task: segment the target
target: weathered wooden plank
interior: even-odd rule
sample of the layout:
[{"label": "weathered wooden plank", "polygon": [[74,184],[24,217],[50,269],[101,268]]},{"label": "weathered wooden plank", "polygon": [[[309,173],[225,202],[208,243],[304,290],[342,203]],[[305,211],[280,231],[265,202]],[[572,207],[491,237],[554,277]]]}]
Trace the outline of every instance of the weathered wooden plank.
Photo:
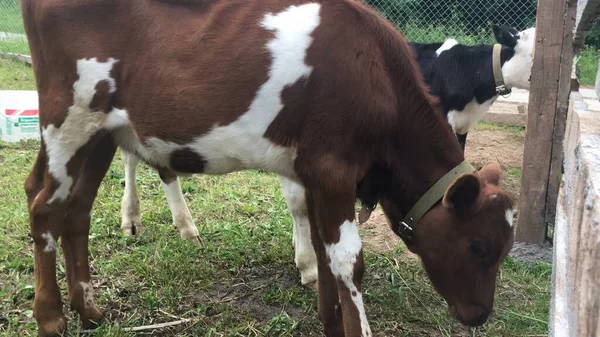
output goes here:
[{"label": "weathered wooden plank", "polygon": [[563,38],[563,43],[560,68],[557,105],[552,143],[551,162],[546,201],[546,211],[544,223],[549,224],[555,224],[557,202],[560,186],[564,154],[563,153],[563,142],[565,134],[566,123],[569,104],[569,95],[571,91],[571,79],[573,60],[573,31],[575,24],[576,8],[577,4],[576,0],[571,0],[567,2],[567,12],[565,16]]},{"label": "weathered wooden plank", "polygon": [[511,113],[503,113],[487,112],[482,119],[482,120],[489,123],[524,127],[527,118],[525,113],[521,114],[521,113],[517,114]]},{"label": "weathered wooden plank", "polygon": [[30,65],[32,65],[32,61],[30,56],[21,54],[10,53],[4,52],[0,52],[0,58],[11,59],[18,60],[16,61],[21,61]]},{"label": "weathered wooden plank", "polygon": [[[567,111],[556,113],[568,104],[558,104],[559,98],[564,99],[564,93],[559,95],[559,91],[564,85],[565,76],[570,80],[572,58],[563,57],[565,48],[573,48],[570,44],[565,46],[565,34],[572,34],[572,18],[567,14],[569,6],[576,6],[575,0],[546,0],[538,2],[537,17],[542,19],[536,21],[536,37],[534,61],[532,69],[531,83],[523,165],[523,172],[520,197],[518,223],[516,237],[518,241],[537,243],[542,243],[545,238],[548,195],[548,185],[553,186],[550,190],[554,192],[554,182],[550,182],[553,159],[553,149],[564,134],[564,117]],[[557,122],[563,123],[555,133],[555,126]],[[568,67],[567,73],[563,70]],[[556,119],[562,113],[561,117]],[[553,205],[555,209],[555,200]]]}]

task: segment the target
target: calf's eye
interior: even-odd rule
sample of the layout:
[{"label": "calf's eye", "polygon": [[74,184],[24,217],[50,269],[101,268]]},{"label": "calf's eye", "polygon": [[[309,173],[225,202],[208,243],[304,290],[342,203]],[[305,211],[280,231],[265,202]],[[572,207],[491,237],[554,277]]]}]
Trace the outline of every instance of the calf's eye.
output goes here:
[{"label": "calf's eye", "polygon": [[470,244],[470,250],[472,255],[478,258],[484,258],[489,254],[489,250],[483,245],[480,243],[474,242]]}]

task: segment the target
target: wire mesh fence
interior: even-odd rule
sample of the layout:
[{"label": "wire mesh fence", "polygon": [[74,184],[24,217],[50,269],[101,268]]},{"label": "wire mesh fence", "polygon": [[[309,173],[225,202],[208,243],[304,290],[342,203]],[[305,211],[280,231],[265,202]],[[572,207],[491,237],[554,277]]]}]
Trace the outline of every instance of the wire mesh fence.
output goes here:
[{"label": "wire mesh fence", "polygon": [[[484,43],[493,43],[492,24],[512,26],[519,30],[534,26],[536,15],[536,0],[362,0],[379,11],[383,16],[389,20],[411,41],[426,42],[437,42],[452,37],[463,43],[469,44]],[[19,0],[0,0],[0,51],[27,54],[28,48],[23,36],[24,32],[20,10]]]},{"label": "wire mesh fence", "polygon": [[24,29],[21,16],[19,0],[0,0],[0,52],[5,52],[27,54],[29,53],[28,48],[27,41],[25,37]]},{"label": "wire mesh fence", "polygon": [[512,26],[520,31],[535,25],[537,4],[537,0],[363,0],[368,4],[376,9],[386,18],[394,24],[409,40],[417,42],[439,42],[451,37],[464,44],[493,43],[492,24]]}]

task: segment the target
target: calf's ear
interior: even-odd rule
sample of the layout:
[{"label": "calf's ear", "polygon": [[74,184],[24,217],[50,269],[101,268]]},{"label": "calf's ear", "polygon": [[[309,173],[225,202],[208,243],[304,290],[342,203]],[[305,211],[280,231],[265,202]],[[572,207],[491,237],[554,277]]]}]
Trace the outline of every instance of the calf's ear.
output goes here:
[{"label": "calf's ear", "polygon": [[518,38],[518,33],[515,28],[510,27],[493,25],[493,30],[494,36],[497,42],[503,45],[513,48],[516,46]]},{"label": "calf's ear", "polygon": [[443,206],[456,213],[460,213],[475,203],[480,192],[481,187],[479,178],[476,174],[468,173],[460,175],[446,191],[442,201]]},{"label": "calf's ear", "polygon": [[483,167],[478,173],[479,175],[486,183],[491,184],[498,186],[501,178],[501,168],[499,163],[494,162],[490,162]]}]

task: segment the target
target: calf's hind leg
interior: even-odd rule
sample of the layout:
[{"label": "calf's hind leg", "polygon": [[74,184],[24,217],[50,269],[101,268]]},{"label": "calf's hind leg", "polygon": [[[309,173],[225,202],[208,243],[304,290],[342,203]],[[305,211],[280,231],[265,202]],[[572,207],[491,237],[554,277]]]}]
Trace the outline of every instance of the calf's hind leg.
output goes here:
[{"label": "calf's hind leg", "polygon": [[56,242],[62,233],[62,229],[65,206],[63,203],[47,203],[56,189],[55,183],[48,172],[47,158],[45,145],[42,140],[35,164],[25,183],[25,189],[28,201],[28,207],[30,218],[30,229],[34,244],[33,250],[34,258],[35,296],[33,306],[33,314],[38,324],[39,336],[49,336],[62,333],[66,328],[66,319],[62,311],[62,302],[60,292],[56,280]]},{"label": "calf's hind leg", "polygon": [[174,225],[179,232],[182,239],[191,241],[200,242],[200,238],[198,230],[193,221],[190,211],[184,198],[178,176],[171,172],[164,170],[159,170],[159,174],[162,181],[162,186],[166,196],[173,218]]},{"label": "calf's hind leg", "polygon": [[301,274],[301,281],[303,285],[307,285],[313,288],[317,288],[318,271],[317,262],[317,258],[311,240],[311,231],[306,202],[304,187],[297,183],[283,176],[279,176],[283,194],[293,219],[293,240],[292,244],[295,251],[295,263]]},{"label": "calf's hind leg", "polygon": [[69,206],[65,220],[65,228],[62,238],[62,245],[66,269],[70,304],[72,309],[76,310],[79,314],[84,328],[90,328],[100,323],[103,319],[102,313],[95,303],[88,259],[88,239],[90,228],[90,218],[92,207],[102,180],[109,168],[116,150],[116,147],[110,135],[106,135],[94,148],[92,156],[87,157],[83,165],[81,175],[71,194]]},{"label": "calf's hind leg", "polygon": [[[122,201],[122,221],[121,227],[125,235],[129,236],[138,234],[142,228],[139,195],[138,197],[136,182],[136,170],[140,160],[137,156],[126,151],[121,150],[125,171],[125,189]],[[180,183],[178,177],[174,174],[166,170],[159,171],[162,182],[162,186],[173,217],[173,223],[183,239],[191,241],[199,242],[199,233],[193,221],[191,214],[183,196]]]},{"label": "calf's hind leg", "polygon": [[125,235],[129,236],[138,234],[142,228],[139,197],[137,192],[136,175],[137,166],[139,162],[139,158],[133,154],[121,149],[121,156],[124,164],[125,176],[125,184],[124,193],[121,205],[122,211],[122,215],[121,228]]},{"label": "calf's hind leg", "polygon": [[[29,211],[31,232],[34,242],[35,297],[33,307],[34,316],[38,324],[38,335],[43,336],[55,336],[61,334],[66,328],[66,319],[63,314],[61,297],[56,278],[56,252],[58,239],[62,237],[67,261],[67,269],[68,279],[72,279],[75,269],[68,267],[76,264],[80,268],[88,268],[87,261],[87,256],[77,256],[77,261],[69,261],[68,256],[75,256],[79,253],[70,253],[70,245],[64,241],[72,242],[74,219],[82,217],[74,208],[82,201],[76,198],[87,195],[80,193],[74,198],[71,194],[71,187],[79,182],[79,177],[82,172],[82,163],[86,160],[88,152],[98,143],[94,140],[89,140],[77,147],[78,151],[73,151],[71,156],[67,151],[62,152],[68,145],[57,146],[56,142],[64,139],[59,131],[52,126],[44,130],[44,138],[40,153],[26,184],[26,189],[30,203]],[[79,246],[84,245],[87,252],[87,229],[84,239],[78,237],[75,244]],[[103,155],[95,154],[95,164],[100,160],[105,158],[109,166],[113,156],[107,157]],[[66,131],[70,126],[66,120],[63,124]],[[89,208],[86,215],[89,228]],[[53,145],[49,150],[48,140]],[[37,189],[35,197],[31,197]],[[99,316],[88,314],[87,316]]]},{"label": "calf's hind leg", "polygon": [[[82,166],[96,145],[105,143],[106,132],[124,125],[127,121],[125,111],[110,107],[110,96],[116,91],[115,82],[110,76],[111,70],[118,61],[110,58],[106,62],[94,58],[76,60],[76,73],[70,73],[67,79],[63,74],[55,77],[48,65],[39,65],[47,70],[47,78],[61,82],[55,85],[44,85],[45,90],[40,90],[40,118],[42,133],[42,150],[28,180],[28,195],[32,195],[38,185],[39,191],[30,203],[29,212],[31,232],[34,242],[34,263],[36,288],[33,309],[34,315],[38,323],[38,335],[43,336],[52,336],[62,333],[66,327],[66,320],[62,312],[61,298],[56,279],[56,248],[58,239],[64,234],[67,215],[72,219],[76,218],[77,212],[70,209],[78,204],[70,204],[72,188],[77,184],[82,170]],[[61,88],[62,83],[70,83],[71,79],[74,86]],[[68,238],[73,237],[72,226],[69,226]],[[91,154],[101,160],[106,159],[96,154]],[[45,158],[42,171],[40,158]],[[72,249],[70,244],[66,244],[66,249]],[[75,269],[67,273],[74,275]],[[111,155],[107,163],[113,159]],[[78,238],[77,244],[81,244]]]}]

